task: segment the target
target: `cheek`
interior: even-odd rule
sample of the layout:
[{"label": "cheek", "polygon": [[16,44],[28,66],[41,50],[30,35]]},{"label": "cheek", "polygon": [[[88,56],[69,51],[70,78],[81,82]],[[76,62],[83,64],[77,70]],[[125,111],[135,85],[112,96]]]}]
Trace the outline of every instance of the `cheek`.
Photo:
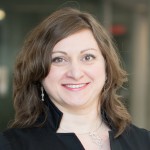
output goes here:
[{"label": "cheek", "polygon": [[56,69],[55,67],[51,67],[51,69],[49,73],[46,78],[45,78],[43,83],[46,85],[52,85],[56,83],[57,82],[58,84],[59,79],[62,79],[60,78],[64,75],[61,75],[64,73],[60,70],[62,69]]},{"label": "cheek", "polygon": [[98,65],[94,67],[91,69],[91,74],[94,78],[99,80],[100,79],[101,80],[106,78],[106,73],[105,66],[103,65]]},{"label": "cheek", "polygon": [[44,88],[48,95],[51,95],[51,92],[52,94],[55,89],[55,86],[57,82],[56,78],[57,80],[57,78],[55,74],[56,73],[50,72],[42,82]]}]

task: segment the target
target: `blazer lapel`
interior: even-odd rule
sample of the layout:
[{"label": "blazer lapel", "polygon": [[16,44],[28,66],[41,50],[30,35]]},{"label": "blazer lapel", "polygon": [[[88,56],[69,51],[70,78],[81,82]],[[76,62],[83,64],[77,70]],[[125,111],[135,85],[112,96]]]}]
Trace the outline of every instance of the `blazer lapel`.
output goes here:
[{"label": "blazer lapel", "polygon": [[118,138],[114,138],[114,134],[113,131],[109,131],[109,132],[110,146],[111,150],[124,150],[122,146],[121,147],[121,143],[120,143]]}]

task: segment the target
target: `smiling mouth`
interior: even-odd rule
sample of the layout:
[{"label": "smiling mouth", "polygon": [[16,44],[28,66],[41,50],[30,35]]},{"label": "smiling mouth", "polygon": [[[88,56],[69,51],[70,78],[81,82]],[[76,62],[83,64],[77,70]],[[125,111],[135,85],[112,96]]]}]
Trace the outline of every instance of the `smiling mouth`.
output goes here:
[{"label": "smiling mouth", "polygon": [[81,84],[63,84],[64,87],[68,89],[76,90],[85,88],[89,83],[83,83]]}]

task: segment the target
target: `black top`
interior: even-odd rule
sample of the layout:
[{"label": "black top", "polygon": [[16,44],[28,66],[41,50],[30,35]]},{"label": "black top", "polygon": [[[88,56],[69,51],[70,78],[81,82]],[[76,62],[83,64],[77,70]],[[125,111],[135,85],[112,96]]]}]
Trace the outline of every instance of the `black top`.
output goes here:
[{"label": "black top", "polygon": [[[26,128],[22,129],[18,128],[9,129],[0,134],[0,150],[85,150],[83,146],[80,141],[74,133],[56,133],[56,132],[58,128],[63,114],[62,113],[50,100],[46,100],[45,103],[49,109],[48,118],[46,122],[43,127]],[[114,138],[115,131],[113,129],[109,132],[110,144],[111,150],[150,150],[150,132],[144,129],[141,129],[133,125],[130,125],[124,132],[124,133],[117,138]]]}]

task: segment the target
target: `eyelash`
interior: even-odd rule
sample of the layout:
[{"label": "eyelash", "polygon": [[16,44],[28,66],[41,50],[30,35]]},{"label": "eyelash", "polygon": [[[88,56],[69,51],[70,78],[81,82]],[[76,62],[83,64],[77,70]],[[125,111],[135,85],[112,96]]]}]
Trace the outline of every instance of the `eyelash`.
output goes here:
[{"label": "eyelash", "polygon": [[64,61],[65,61],[65,59],[61,57],[56,57],[52,59],[52,62],[55,63],[60,63]]},{"label": "eyelash", "polygon": [[[86,54],[83,58],[84,61],[90,61],[96,58],[93,54]],[[88,58],[89,56],[90,60],[86,58]]]},{"label": "eyelash", "polygon": [[[81,59],[81,61],[86,62],[90,62],[95,59],[97,58],[92,54],[85,54]],[[52,63],[58,64],[62,64],[63,63],[68,62],[67,59],[66,59],[62,57],[58,57],[60,56],[52,58]]]}]

